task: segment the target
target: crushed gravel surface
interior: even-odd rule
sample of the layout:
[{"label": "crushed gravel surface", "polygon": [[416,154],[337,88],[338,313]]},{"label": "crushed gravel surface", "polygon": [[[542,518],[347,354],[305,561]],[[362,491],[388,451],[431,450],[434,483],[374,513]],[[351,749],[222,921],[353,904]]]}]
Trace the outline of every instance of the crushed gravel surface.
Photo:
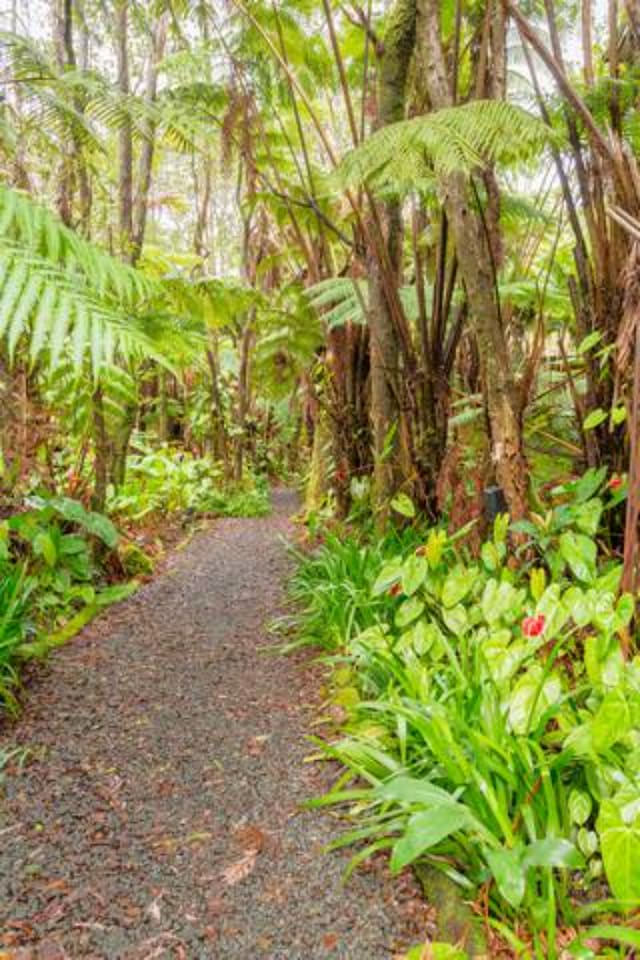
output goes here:
[{"label": "crushed gravel surface", "polygon": [[33,681],[29,702],[19,722],[0,728],[0,751],[26,747],[5,770],[0,789],[0,957],[15,960],[203,958],[226,960],[336,958],[384,960],[424,937],[426,915],[410,876],[391,881],[381,860],[358,872],[345,888],[340,881],[349,853],[324,854],[321,847],[336,834],[337,826],[330,816],[300,811],[301,801],[322,791],[334,774],[325,765],[305,762],[311,748],[305,739],[317,714],[321,676],[307,654],[287,659],[269,653],[265,624],[278,613],[288,561],[281,537],[291,534],[289,517],[296,505],[293,495],[281,490],[274,495],[274,514],[264,519],[218,521],[175,555],[164,572],[124,604],[114,608],[55,656]]}]

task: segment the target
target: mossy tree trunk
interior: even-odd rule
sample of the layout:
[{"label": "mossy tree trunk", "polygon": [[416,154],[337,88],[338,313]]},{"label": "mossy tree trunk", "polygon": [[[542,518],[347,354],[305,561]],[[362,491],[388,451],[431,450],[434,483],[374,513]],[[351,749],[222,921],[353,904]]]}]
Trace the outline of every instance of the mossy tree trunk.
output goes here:
[{"label": "mossy tree trunk", "polygon": [[[401,404],[400,399],[401,383],[400,345],[389,298],[389,283],[395,284],[395,291],[399,286],[402,246],[402,221],[400,205],[396,200],[379,204],[377,218],[381,227],[384,250],[370,250],[368,258],[370,351],[371,371],[371,421],[374,457],[374,501],[380,525],[384,525],[390,499],[401,481]],[[375,127],[379,128],[404,119],[408,73],[415,42],[416,0],[397,0],[388,20],[378,65],[378,111]],[[387,263],[381,262],[381,252],[386,255]]]},{"label": "mossy tree trunk", "polygon": [[[510,512],[514,518],[521,518],[526,511],[527,495],[527,471],[523,448],[522,405],[518,388],[513,375],[510,352],[502,322],[496,286],[496,266],[490,238],[490,232],[473,196],[468,179],[463,174],[450,174],[441,178],[441,195],[454,242],[462,281],[464,285],[480,353],[490,427],[492,458],[498,483],[503,487]],[[436,110],[453,105],[452,85],[447,70],[441,34],[440,5],[434,0],[417,0],[417,39],[418,73],[432,108]]]}]

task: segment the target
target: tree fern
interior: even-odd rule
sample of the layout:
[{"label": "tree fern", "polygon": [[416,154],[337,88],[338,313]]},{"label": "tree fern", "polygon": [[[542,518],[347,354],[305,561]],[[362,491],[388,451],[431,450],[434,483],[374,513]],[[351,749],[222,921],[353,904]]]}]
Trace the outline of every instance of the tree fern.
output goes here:
[{"label": "tree fern", "polygon": [[151,102],[146,98],[132,93],[124,94],[97,70],[67,69],[61,72],[48,60],[36,44],[25,38],[6,32],[0,34],[0,42],[13,75],[20,82],[23,99],[45,129],[65,141],[71,136],[84,147],[94,150],[102,149],[102,133],[105,129],[118,130],[130,124],[134,138],[145,139],[151,127],[165,145],[176,151],[184,152],[194,150],[194,139],[211,121],[212,104],[220,104],[220,96],[214,97],[215,88],[204,90],[207,85],[199,85],[203,100],[199,108],[180,85],[175,92],[168,90],[162,92],[157,102]]},{"label": "tree fern", "polygon": [[[368,322],[363,309],[363,303],[366,309],[368,297],[366,281],[342,277],[325,279],[306,290],[306,295],[313,308],[321,314],[323,320],[329,328],[339,327],[348,323],[362,324]],[[412,284],[402,286],[398,291],[406,315],[409,320],[414,321],[418,318],[418,303],[416,287]],[[425,291],[427,309],[431,310],[431,288],[427,287]]]},{"label": "tree fern", "polygon": [[128,355],[138,352],[166,361],[143,321],[143,316],[162,292],[159,286],[83,239],[56,219],[49,211],[8,187],[0,185],[0,337],[6,340],[10,357],[14,356],[18,343],[26,338],[30,357],[33,363],[44,355],[55,365],[66,351],[79,368],[88,357],[95,374],[113,362],[115,354]]},{"label": "tree fern", "polygon": [[394,187],[399,191],[413,189],[416,183],[426,183],[441,175],[454,172],[469,172],[493,162],[509,164],[531,158],[548,142],[549,132],[547,127],[523,109],[506,102],[481,100],[389,125],[376,132],[359,147],[347,155],[334,176],[334,181],[342,187],[367,182],[380,187]]}]

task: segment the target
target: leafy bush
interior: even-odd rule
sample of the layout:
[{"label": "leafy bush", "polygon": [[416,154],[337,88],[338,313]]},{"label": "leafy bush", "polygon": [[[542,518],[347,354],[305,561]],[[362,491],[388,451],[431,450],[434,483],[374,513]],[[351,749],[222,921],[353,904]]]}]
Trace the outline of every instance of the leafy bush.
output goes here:
[{"label": "leafy bush", "polygon": [[[338,701],[349,711],[343,737],[336,742],[317,741],[326,755],[340,761],[357,782],[348,788],[348,774],[318,804],[340,804],[358,821],[355,829],[336,841],[335,846],[366,842],[353,864],[379,849],[390,849],[393,871],[422,859],[446,874],[471,895],[482,892],[498,928],[509,918],[516,927],[525,917],[545,956],[554,957],[557,923],[577,925],[595,891],[608,889],[608,908],[624,912],[640,906],[640,662],[623,659],[620,640],[632,619],[632,597],[617,595],[621,566],[610,559],[600,564],[595,539],[584,532],[580,509],[559,533],[559,547],[547,566],[514,566],[506,518],[499,518],[477,561],[471,558],[441,530],[432,530],[417,550],[400,550],[390,560],[380,545],[360,548],[359,562],[344,563],[356,548],[330,539],[312,561],[304,561],[294,580],[294,596],[308,593],[301,638],[317,638],[332,649],[343,649],[345,663],[335,674]],[[333,595],[327,579],[340,570],[342,579]]]},{"label": "leafy bush", "polygon": [[418,544],[420,535],[410,528],[401,534],[392,532],[385,538],[365,544],[355,535],[328,534],[320,547],[312,554],[292,550],[298,565],[289,585],[289,594],[299,610],[285,625],[296,630],[296,640],[289,646],[319,645],[331,650],[341,649],[356,634],[377,622],[384,598],[372,594],[372,587],[381,566],[386,558]]},{"label": "leafy bush", "polygon": [[102,606],[121,598],[132,590],[129,586],[106,586],[102,564],[96,558],[91,541],[100,542],[105,550],[112,550],[118,543],[118,531],[107,517],[85,509],[81,503],[64,497],[45,499],[34,497],[28,501],[29,509],[8,518],[0,523],[0,704],[14,713],[17,707],[14,691],[19,679],[19,664],[26,659],[44,654],[51,647],[64,640],[87,622]]},{"label": "leafy bush", "polygon": [[194,457],[191,453],[165,447],[159,450],[130,455],[127,461],[126,481],[116,493],[112,491],[109,501],[110,512],[126,516],[136,521],[152,514],[163,514],[176,512],[205,513],[234,516],[260,516],[269,512],[268,488],[264,481],[251,478],[243,485],[229,489],[225,486],[220,466],[207,459]]}]

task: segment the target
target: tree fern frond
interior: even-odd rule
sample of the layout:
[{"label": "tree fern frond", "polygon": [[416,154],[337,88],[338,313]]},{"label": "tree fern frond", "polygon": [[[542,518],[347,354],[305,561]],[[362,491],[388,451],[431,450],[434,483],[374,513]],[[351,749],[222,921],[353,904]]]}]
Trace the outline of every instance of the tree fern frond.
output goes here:
[{"label": "tree fern frond", "polygon": [[162,298],[161,287],[87,242],[65,226],[44,208],[6,186],[0,186],[0,224],[4,230],[0,242],[0,336],[5,336],[10,357],[14,355],[19,342],[27,339],[30,359],[33,364],[47,354],[49,362],[58,362],[68,344],[75,364],[79,367],[89,358],[95,375],[112,363],[115,351],[122,355],[148,355],[167,365],[168,361],[146,326],[143,317],[154,297]]},{"label": "tree fern frond", "polygon": [[470,173],[491,163],[510,164],[529,159],[542,149],[549,139],[549,130],[543,123],[521,108],[507,102],[479,100],[386,126],[375,133],[359,147],[348,154],[332,178],[342,188],[365,182],[378,186],[396,187],[400,191],[412,189],[416,181],[424,182],[454,172]]},{"label": "tree fern frond", "polygon": [[101,297],[112,297],[116,300],[133,305],[143,297],[152,295],[155,286],[139,272],[82,239],[77,233],[67,227],[44,207],[22,194],[4,185],[0,185],[0,235],[5,243],[29,250],[33,255],[61,268],[82,274],[86,283]]}]

